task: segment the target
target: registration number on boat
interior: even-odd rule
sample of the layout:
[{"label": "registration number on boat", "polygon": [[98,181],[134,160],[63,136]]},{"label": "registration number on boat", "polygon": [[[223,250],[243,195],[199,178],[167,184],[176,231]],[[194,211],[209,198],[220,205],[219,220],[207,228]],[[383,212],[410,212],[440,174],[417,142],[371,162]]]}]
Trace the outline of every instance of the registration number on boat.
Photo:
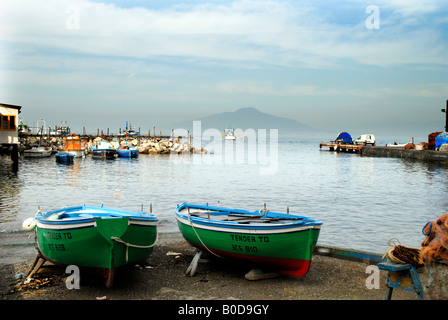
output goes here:
[{"label": "registration number on boat", "polygon": [[56,244],[48,243],[48,247],[50,251],[65,251],[65,247],[64,244]]},{"label": "registration number on boat", "polygon": [[233,242],[238,242],[236,243],[231,244],[232,248],[233,251],[251,253],[257,253],[258,251],[258,247],[253,245],[238,244],[241,242],[253,244],[258,243],[265,243],[269,242],[269,237],[267,236],[242,235],[240,234],[232,234],[230,235],[232,243]]},{"label": "registration number on boat", "polygon": [[242,251],[249,252],[258,252],[258,248],[254,246],[244,246],[232,244],[232,249],[233,251],[244,252]]}]

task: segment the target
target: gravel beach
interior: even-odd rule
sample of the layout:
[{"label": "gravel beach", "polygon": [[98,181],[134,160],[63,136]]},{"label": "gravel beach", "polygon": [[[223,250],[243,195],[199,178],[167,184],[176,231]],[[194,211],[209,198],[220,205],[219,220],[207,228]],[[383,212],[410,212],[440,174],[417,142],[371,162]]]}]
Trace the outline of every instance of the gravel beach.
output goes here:
[{"label": "gravel beach", "polygon": [[[66,277],[65,268],[51,265],[41,270],[28,285],[24,285],[24,279],[16,279],[17,274],[27,273],[34,260],[11,265],[1,265],[0,291],[2,300],[177,300],[258,300],[383,300],[386,292],[385,279],[386,273],[381,271],[380,289],[367,289],[366,280],[369,275],[366,271],[367,263],[358,262],[319,255],[314,255],[309,272],[302,278],[283,276],[260,280],[245,280],[245,274],[251,270],[251,266],[244,265],[219,259],[209,259],[200,263],[194,276],[186,275],[185,272],[195,254],[195,249],[177,237],[161,236],[153,254],[142,265],[132,266],[116,276],[112,288],[106,288],[101,279],[91,275],[81,273],[80,289],[68,289],[65,283]],[[395,289],[392,300],[417,300],[417,294]]]}]

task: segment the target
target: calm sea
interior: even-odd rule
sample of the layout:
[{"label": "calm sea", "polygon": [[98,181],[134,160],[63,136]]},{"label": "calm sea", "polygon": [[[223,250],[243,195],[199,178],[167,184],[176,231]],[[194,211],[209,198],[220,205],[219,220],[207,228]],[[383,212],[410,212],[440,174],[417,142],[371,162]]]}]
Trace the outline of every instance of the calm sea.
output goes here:
[{"label": "calm sea", "polygon": [[[33,234],[22,231],[22,221],[34,215],[39,208],[43,211],[52,210],[68,205],[103,205],[108,207],[135,210],[153,211],[160,219],[159,232],[178,232],[173,213],[176,205],[184,202],[199,203],[255,210],[262,209],[265,203],[270,211],[286,212],[288,206],[290,213],[319,218],[323,223],[318,244],[363,250],[382,254],[388,249],[388,239],[397,238],[404,246],[419,247],[423,237],[421,230],[423,226],[446,212],[448,197],[448,167],[403,159],[364,157],[357,154],[332,152],[319,148],[320,139],[280,138],[277,145],[271,141],[223,143],[221,151],[217,146],[214,154],[198,155],[141,155],[136,159],[95,160],[88,156],[82,159],[76,159],[73,165],[63,165],[56,163],[54,156],[40,159],[21,158],[15,171],[8,156],[0,157],[0,264],[27,260],[35,256]],[[202,144],[207,150],[207,141]]]}]

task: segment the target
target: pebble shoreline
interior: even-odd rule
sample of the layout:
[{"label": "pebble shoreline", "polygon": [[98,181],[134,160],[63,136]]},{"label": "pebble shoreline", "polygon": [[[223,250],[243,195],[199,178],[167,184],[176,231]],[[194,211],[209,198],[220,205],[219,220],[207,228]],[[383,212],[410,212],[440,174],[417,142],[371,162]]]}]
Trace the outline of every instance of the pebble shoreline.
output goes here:
[{"label": "pebble shoreline", "polygon": [[[20,263],[0,266],[1,277],[0,282],[0,300],[174,300],[193,300],[200,301],[223,300],[231,301],[242,300],[383,300],[386,292],[385,282],[386,272],[380,271],[380,285],[378,289],[367,289],[366,282],[368,275],[366,271],[367,263],[358,262],[319,255],[314,255],[310,270],[304,277],[298,278],[285,276],[255,281],[246,280],[244,275],[251,270],[250,266],[219,259],[211,259],[207,262],[200,263],[194,277],[184,274],[196,251],[184,241],[168,235],[162,235],[152,255],[142,264],[130,268],[117,276],[111,288],[106,288],[99,278],[88,275],[81,275],[80,289],[67,289],[65,282],[67,276],[63,267],[43,268],[35,278],[48,281],[47,286],[27,287],[23,285],[24,279],[15,279],[15,275],[27,272],[34,259]],[[414,293],[395,289],[392,300],[417,300],[418,296]]]}]

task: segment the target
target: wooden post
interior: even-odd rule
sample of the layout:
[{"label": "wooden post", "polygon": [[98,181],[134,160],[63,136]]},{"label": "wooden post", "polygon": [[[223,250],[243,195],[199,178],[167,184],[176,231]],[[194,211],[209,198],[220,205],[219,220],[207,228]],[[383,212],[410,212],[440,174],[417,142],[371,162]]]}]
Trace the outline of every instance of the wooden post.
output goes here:
[{"label": "wooden post", "polygon": [[18,148],[18,144],[13,144],[12,148],[11,157],[12,160],[15,166],[16,165],[18,164],[19,154]]}]

